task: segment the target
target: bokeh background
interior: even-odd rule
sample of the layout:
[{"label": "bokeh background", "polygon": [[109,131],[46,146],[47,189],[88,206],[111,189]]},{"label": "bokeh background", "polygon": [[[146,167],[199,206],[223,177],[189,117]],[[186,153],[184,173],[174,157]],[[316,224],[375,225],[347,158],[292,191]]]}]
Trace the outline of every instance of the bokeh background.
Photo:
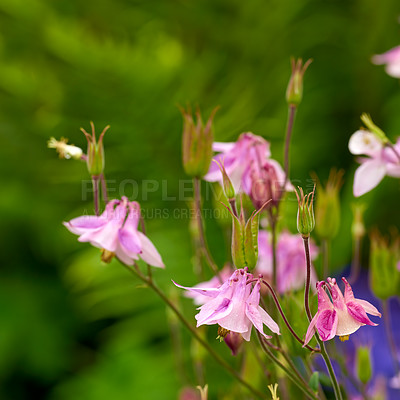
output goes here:
[{"label": "bokeh background", "polygon": [[[233,141],[245,130],[263,136],[271,142],[273,158],[282,161],[286,113],[285,92],[290,72],[289,56],[314,59],[306,75],[304,97],[298,113],[291,150],[291,177],[306,186],[310,184],[310,171],[315,171],[324,182],[332,166],[345,168],[341,235],[333,242],[332,264],[337,271],[349,263],[351,254],[350,230],[353,174],[357,164],[347,150],[348,137],[360,126],[359,114],[367,111],[393,140],[400,134],[400,89],[397,81],[369,61],[371,57],[400,43],[400,2],[367,0],[250,0],[161,1],[107,0],[87,1],[0,0],[0,167],[1,181],[0,214],[1,237],[0,322],[0,399],[175,399],[186,382],[195,383],[189,358],[190,338],[184,330],[180,332],[185,348],[186,373],[176,373],[177,355],[169,334],[177,329],[162,303],[116,263],[100,264],[98,250],[81,243],[62,226],[60,222],[93,210],[84,163],[61,160],[45,145],[50,136],[69,138],[71,143],[85,148],[86,142],[79,128],[88,128],[92,119],[99,131],[108,123],[112,127],[106,135],[106,174],[113,198],[125,194],[141,202],[146,215],[148,232],[168,267],[153,273],[162,288],[177,297],[170,280],[194,285],[192,246],[189,236],[189,220],[184,211],[188,206],[180,185],[186,185],[181,163],[181,139],[182,119],[176,104],[199,104],[205,116],[217,105],[221,106],[215,121],[215,138],[221,141]],[[399,184],[387,177],[377,190],[365,195],[367,226],[399,226],[398,200]],[[206,219],[210,247],[220,265],[229,257],[228,245],[215,218]],[[208,360],[206,377],[214,394],[231,383],[230,378]],[[190,319],[195,311],[189,300],[179,301]],[[213,343],[225,357],[229,351]]]}]

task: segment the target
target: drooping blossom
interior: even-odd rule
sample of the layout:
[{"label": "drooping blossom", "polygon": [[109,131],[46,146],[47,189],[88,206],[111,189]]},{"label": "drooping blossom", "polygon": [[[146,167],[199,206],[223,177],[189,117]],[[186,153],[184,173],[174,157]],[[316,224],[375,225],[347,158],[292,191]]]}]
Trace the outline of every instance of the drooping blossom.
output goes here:
[{"label": "drooping blossom", "polygon": [[79,235],[78,241],[83,242],[89,242],[94,246],[102,249],[102,257],[103,261],[108,262],[115,256],[122,262],[128,265],[133,265],[135,260],[142,259],[147,263],[156,267],[165,268],[161,257],[154,245],[143,233],[138,230],[138,226],[140,215],[140,205],[136,202],[129,202],[125,196],[120,200],[113,200],[108,203],[104,212],[99,216],[86,215],[72,219],[72,220],[63,224],[73,233]]},{"label": "drooping blossom", "polygon": [[[335,336],[339,336],[342,341],[348,340],[349,335],[355,332],[362,326],[366,325],[377,326],[368,318],[367,314],[381,317],[381,313],[371,304],[367,301],[355,298],[351,286],[344,277],[342,279],[345,285],[344,297],[334,278],[328,278],[327,282],[321,281],[317,283],[318,303],[318,310],[311,322],[307,331],[304,346],[308,343],[315,333],[315,329],[317,330],[321,340],[326,341],[331,339]],[[331,298],[328,295],[325,289],[329,290]]]},{"label": "drooping blossom", "polygon": [[241,134],[237,141],[228,143],[218,142],[213,142],[213,151],[220,153],[213,157],[216,162],[211,163],[209,170],[204,179],[210,182],[222,182],[222,175],[218,163],[224,165],[226,172],[232,183],[236,192],[240,191],[242,184],[242,178],[245,172],[249,169],[253,162],[262,162],[270,156],[270,146],[268,142],[261,137],[248,132]]},{"label": "drooping blossom", "polygon": [[372,58],[372,62],[377,65],[386,65],[385,69],[387,74],[395,78],[400,78],[400,46],[398,46],[382,54],[373,56]]},{"label": "drooping blossom", "polygon": [[240,333],[245,340],[249,341],[253,324],[264,337],[271,338],[263,332],[264,323],[272,332],[279,334],[279,328],[275,321],[270,317],[266,311],[259,306],[260,296],[260,282],[258,279],[252,289],[252,284],[247,282],[254,277],[244,269],[238,269],[218,288],[202,288],[184,287],[175,283],[178,287],[208,296],[209,300],[199,308],[199,312],[195,317],[197,321],[197,326],[218,324],[219,328],[218,333],[220,337],[224,337],[230,332]]},{"label": "drooping blossom", "polygon": [[[264,159],[264,160],[252,162],[250,166],[246,170],[243,175],[242,183],[244,192],[248,195],[252,201],[255,208],[260,209],[266,202],[270,201],[269,206],[276,206],[279,202],[283,192],[286,191],[292,191],[293,187],[290,182],[285,182],[285,174],[282,168],[278,162],[272,159]],[[282,189],[285,184],[284,190]]]},{"label": "drooping blossom", "polygon": [[[202,282],[194,286],[193,289],[197,289],[198,288],[202,289],[215,288],[219,288],[232,274],[232,270],[228,265],[220,271],[219,276],[215,276],[208,281]],[[185,297],[192,298],[195,305],[202,305],[209,300],[209,296],[195,291],[185,291]],[[221,282],[222,279],[222,283]]]},{"label": "drooping blossom", "polygon": [[359,158],[360,165],[355,172],[353,188],[354,196],[358,197],[368,192],[377,186],[386,175],[398,178],[400,177],[400,137],[397,141],[393,148],[386,146],[371,132],[364,130],[359,130],[352,135],[349,142],[349,149],[352,154],[357,155],[365,155],[369,157]]},{"label": "drooping blossom", "polygon": [[[292,290],[296,290],[304,287],[306,266],[303,241],[300,235],[294,235],[287,231],[283,231],[279,236],[277,244],[276,254],[277,260],[277,288],[279,293],[284,293]],[[257,272],[262,274],[266,279],[271,280],[273,271],[271,233],[265,230],[259,230],[258,243],[259,247],[258,262],[256,268]],[[318,255],[318,248],[310,239],[310,254],[311,260],[315,260]],[[316,283],[316,274],[312,266],[311,275],[311,282]]]}]

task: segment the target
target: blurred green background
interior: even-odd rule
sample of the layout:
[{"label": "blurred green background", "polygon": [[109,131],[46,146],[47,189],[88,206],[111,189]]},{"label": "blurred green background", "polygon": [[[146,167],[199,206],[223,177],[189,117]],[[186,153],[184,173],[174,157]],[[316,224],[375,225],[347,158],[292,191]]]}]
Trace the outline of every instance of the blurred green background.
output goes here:
[{"label": "blurred green background", "polygon": [[[324,182],[332,165],[346,169],[341,237],[335,241],[333,265],[339,269],[349,262],[351,250],[350,232],[353,173],[357,165],[347,149],[348,137],[360,127],[359,114],[367,111],[392,139],[400,134],[400,91],[396,80],[387,76],[382,68],[372,65],[369,58],[399,44],[399,1],[229,0],[178,1],[90,0],[0,0],[0,156],[2,193],[0,203],[2,275],[0,281],[0,399],[175,399],[186,381],[175,369],[177,354],[171,350],[171,322],[156,295],[139,286],[116,261],[107,266],[99,262],[99,251],[79,242],[60,223],[92,210],[91,197],[85,190],[89,179],[83,162],[59,160],[54,151],[45,148],[49,136],[68,137],[71,143],[85,148],[86,141],[79,127],[89,128],[89,120],[93,120],[99,132],[108,123],[112,127],[106,135],[106,173],[112,197],[136,195],[132,182],[138,183],[137,197],[147,214],[148,233],[163,256],[167,269],[154,271],[155,278],[166,291],[172,291],[171,278],[187,285],[196,283],[192,265],[192,250],[188,232],[189,220],[179,211],[188,209],[186,200],[179,197],[181,180],[185,179],[180,162],[182,120],[176,104],[199,104],[205,116],[217,105],[222,106],[215,120],[215,137],[221,141],[233,141],[244,130],[264,136],[271,142],[273,159],[282,160],[286,115],[285,92],[290,73],[289,56],[314,59],[306,75],[304,95],[296,123],[291,150],[291,177],[304,186],[310,187],[309,171],[315,171]],[[399,185],[394,179],[386,178],[379,188],[363,197],[368,204],[367,225],[399,225],[398,201]],[[220,265],[228,257],[227,244],[215,219],[207,219],[207,232],[212,250]],[[208,360],[206,378],[214,397],[230,385],[231,379]],[[182,330],[188,381],[195,384],[188,354],[191,339]],[[189,300],[180,301],[191,321],[195,311]],[[154,180],[159,187],[148,194],[149,181]],[[221,354],[228,356],[227,348],[214,344]],[[151,213],[155,208],[164,211],[162,217]]]}]

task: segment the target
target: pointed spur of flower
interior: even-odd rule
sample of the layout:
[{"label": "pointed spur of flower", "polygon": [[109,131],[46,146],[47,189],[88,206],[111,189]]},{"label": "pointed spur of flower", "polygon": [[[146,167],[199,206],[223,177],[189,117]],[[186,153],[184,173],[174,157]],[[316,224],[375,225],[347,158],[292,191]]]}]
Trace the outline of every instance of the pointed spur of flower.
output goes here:
[{"label": "pointed spur of flower", "polygon": [[264,333],[263,326],[264,324],[273,332],[279,334],[279,327],[266,311],[259,306],[260,296],[260,283],[258,279],[252,290],[249,280],[253,278],[253,275],[247,272],[247,269],[238,269],[218,288],[197,288],[184,287],[175,283],[174,284],[181,288],[208,296],[209,300],[199,308],[199,312],[195,317],[197,321],[197,326],[219,324],[219,336],[223,338],[230,332],[240,333],[245,341],[249,341],[253,325],[265,338],[272,338]]},{"label": "pointed spur of flower", "polygon": [[[327,282],[321,281],[317,283],[318,301],[318,310],[310,324],[305,337],[304,345],[308,344],[311,339],[317,330],[322,341],[326,341],[331,339],[335,336],[339,336],[342,341],[348,340],[349,335],[357,331],[361,326],[368,325],[375,326],[377,325],[368,318],[367,313],[376,316],[381,317],[381,313],[371,304],[364,300],[355,298],[351,286],[344,277],[342,279],[345,285],[344,297],[334,278],[328,278]],[[325,289],[329,291],[331,298],[328,295]]]},{"label": "pointed spur of flower", "polygon": [[120,200],[113,200],[108,203],[104,212],[99,216],[86,215],[75,218],[68,222],[63,223],[72,233],[79,235],[78,241],[83,242],[89,242],[94,246],[102,249],[102,260],[109,263],[115,255],[123,264],[132,265],[140,258],[147,263],[156,267],[165,268],[161,257],[154,245],[142,232],[138,231],[138,226],[140,215],[140,205],[136,202],[129,202],[125,196]]}]

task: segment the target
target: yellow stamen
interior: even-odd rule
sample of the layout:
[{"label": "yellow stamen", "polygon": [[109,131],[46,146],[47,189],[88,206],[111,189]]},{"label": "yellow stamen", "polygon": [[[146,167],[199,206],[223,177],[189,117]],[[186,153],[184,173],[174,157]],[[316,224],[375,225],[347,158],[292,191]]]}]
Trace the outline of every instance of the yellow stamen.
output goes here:
[{"label": "yellow stamen", "polygon": [[106,263],[110,263],[115,255],[115,253],[107,250],[103,248],[102,250],[101,248],[101,260]]},{"label": "yellow stamen", "polygon": [[342,335],[344,336],[339,336],[339,339],[343,342],[349,340],[349,335]]},{"label": "yellow stamen", "polygon": [[218,329],[218,335],[216,339],[218,340],[219,339],[221,343],[223,339],[227,336],[230,331],[226,329],[219,326]]}]

